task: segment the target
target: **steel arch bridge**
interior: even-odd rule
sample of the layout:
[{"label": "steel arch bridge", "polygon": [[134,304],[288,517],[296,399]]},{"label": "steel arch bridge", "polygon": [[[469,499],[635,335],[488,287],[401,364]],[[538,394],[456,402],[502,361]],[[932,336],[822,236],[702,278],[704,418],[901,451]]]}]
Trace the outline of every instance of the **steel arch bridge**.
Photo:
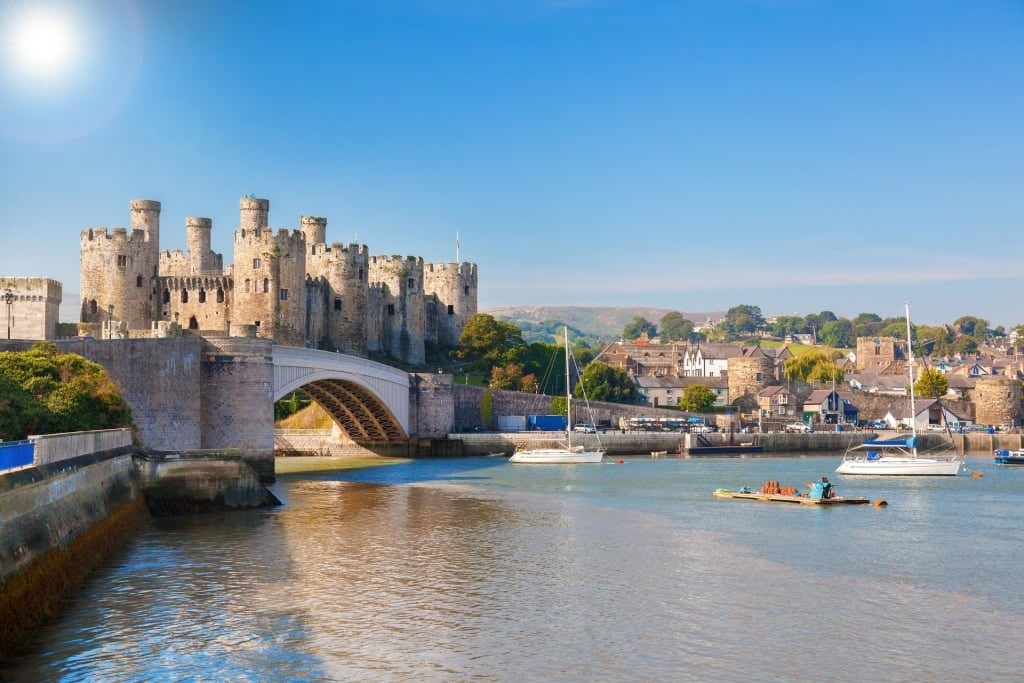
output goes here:
[{"label": "steel arch bridge", "polygon": [[320,405],[354,442],[361,443],[401,442],[409,439],[409,399],[410,379],[408,373],[393,367],[358,357],[324,351],[275,344],[272,348],[273,364],[273,400],[278,401],[297,389],[304,392]]}]

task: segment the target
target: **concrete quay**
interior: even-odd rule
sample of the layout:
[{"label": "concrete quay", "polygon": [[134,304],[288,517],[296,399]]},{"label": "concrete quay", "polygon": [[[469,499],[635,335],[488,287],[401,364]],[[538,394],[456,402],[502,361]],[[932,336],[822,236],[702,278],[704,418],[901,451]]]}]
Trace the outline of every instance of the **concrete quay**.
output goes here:
[{"label": "concrete quay", "polygon": [[[644,432],[621,432],[609,431],[598,435],[579,433],[573,433],[573,444],[594,448],[603,445],[608,456],[627,455],[645,455],[659,451],[686,456],[688,446],[754,445],[763,447],[763,455],[805,454],[809,452],[844,452],[851,446],[877,437],[874,432],[831,432],[804,434],[774,433],[757,434],[723,433],[700,434]],[[450,434],[448,439],[462,442],[462,456],[477,456],[500,452],[510,455],[518,448],[537,448],[557,445],[564,442],[564,434],[560,432],[532,432]],[[942,437],[934,434],[919,435],[921,448],[930,448],[938,445]],[[1018,435],[1004,435],[1012,439],[1020,440]]]}]

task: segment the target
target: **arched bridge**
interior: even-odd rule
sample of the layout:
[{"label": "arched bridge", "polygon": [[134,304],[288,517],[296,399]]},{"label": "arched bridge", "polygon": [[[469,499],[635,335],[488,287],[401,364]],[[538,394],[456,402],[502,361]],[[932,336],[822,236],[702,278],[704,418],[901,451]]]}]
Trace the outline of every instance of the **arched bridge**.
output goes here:
[{"label": "arched bridge", "polygon": [[409,396],[410,382],[408,373],[390,366],[354,356],[290,346],[272,345],[273,376],[273,400],[277,401],[300,389],[314,400],[357,442],[391,442],[407,440],[409,432]]}]

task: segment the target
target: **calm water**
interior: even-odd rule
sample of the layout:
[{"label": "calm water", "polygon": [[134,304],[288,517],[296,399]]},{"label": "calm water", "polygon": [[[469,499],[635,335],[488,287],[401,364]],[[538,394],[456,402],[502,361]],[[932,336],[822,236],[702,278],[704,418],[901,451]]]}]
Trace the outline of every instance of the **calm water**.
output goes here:
[{"label": "calm water", "polygon": [[696,460],[627,458],[623,464],[560,466],[511,465],[500,459],[430,461],[324,475],[282,476],[274,490],[287,504],[276,510],[156,521],[77,594],[67,613],[39,640],[37,654],[15,662],[3,675],[16,681],[752,681],[1007,681],[1024,679],[1024,604],[1019,579],[1024,570],[1024,468],[996,468],[987,456],[968,460],[984,477],[877,479],[832,478],[840,494],[888,500],[889,507],[861,506],[827,509],[713,499],[714,487],[758,486],[768,478],[799,486],[833,470],[839,458],[831,457]]}]

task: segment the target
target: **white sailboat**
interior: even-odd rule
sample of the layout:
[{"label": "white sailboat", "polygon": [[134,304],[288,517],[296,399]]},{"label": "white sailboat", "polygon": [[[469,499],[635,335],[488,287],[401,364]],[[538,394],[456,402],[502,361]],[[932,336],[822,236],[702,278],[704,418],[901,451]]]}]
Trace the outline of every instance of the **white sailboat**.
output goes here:
[{"label": "white sailboat", "polygon": [[561,447],[527,449],[516,451],[508,460],[512,463],[535,464],[559,464],[600,463],[604,455],[605,449],[587,450],[584,446],[572,446],[572,398],[570,388],[570,356],[571,350],[569,344],[567,326],[564,330],[566,364],[565,365],[567,421],[566,443]]},{"label": "white sailboat", "polygon": [[845,475],[920,476],[956,476],[965,465],[965,457],[957,452],[951,443],[946,443],[938,449],[919,454],[914,395],[913,355],[909,307],[909,301],[906,308],[910,410],[911,436],[898,438],[868,441],[849,448],[836,472]]}]

